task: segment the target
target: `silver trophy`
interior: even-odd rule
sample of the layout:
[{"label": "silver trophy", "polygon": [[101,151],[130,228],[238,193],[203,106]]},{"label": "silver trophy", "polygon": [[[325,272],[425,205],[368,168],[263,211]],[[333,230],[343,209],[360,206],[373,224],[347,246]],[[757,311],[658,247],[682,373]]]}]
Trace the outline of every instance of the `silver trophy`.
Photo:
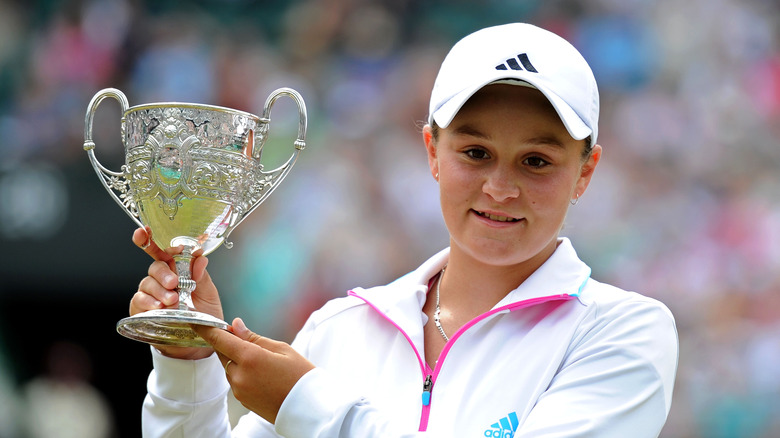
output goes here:
[{"label": "silver trophy", "polygon": [[[179,302],[178,309],[157,309],[134,315],[118,322],[116,331],[129,338],[153,344],[184,346],[208,346],[206,342],[192,329],[190,325],[203,325],[227,329],[228,324],[222,320],[195,310],[191,296],[196,284],[191,278],[191,262],[194,254],[210,254],[222,243],[230,249],[229,234],[274,191],[290,171],[305,143],[307,115],[304,101],[297,91],[287,88],[281,88],[271,93],[265,103],[262,117],[232,109],[215,106],[175,102],[155,103],[129,107],[127,98],[120,90],[108,88],[98,92],[88,105],[85,120],[84,148],[100,180],[108,192],[138,226],[150,226],[153,241],[162,249],[173,254],[179,279],[178,284]],[[298,134],[291,157],[282,165],[274,170],[266,171],[260,161],[263,145],[268,135],[271,109],[275,101],[282,96],[290,97],[297,103],[299,115]],[[111,171],[100,164],[95,156],[92,134],[93,119],[98,106],[106,98],[114,98],[122,105],[121,134],[125,152],[125,163],[119,172]]]}]

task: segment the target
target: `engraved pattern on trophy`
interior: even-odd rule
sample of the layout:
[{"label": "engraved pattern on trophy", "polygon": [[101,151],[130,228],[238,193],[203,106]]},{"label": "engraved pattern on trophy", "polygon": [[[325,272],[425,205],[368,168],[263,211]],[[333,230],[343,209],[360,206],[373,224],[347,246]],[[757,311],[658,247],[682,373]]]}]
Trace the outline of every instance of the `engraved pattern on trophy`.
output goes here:
[{"label": "engraved pattern on trophy", "polygon": [[126,116],[129,178],[141,219],[144,223],[161,222],[164,215],[173,223],[161,227],[169,232],[153,236],[160,247],[172,245],[180,236],[176,232],[195,238],[193,250],[202,249],[208,253],[221,243],[225,233],[246,210],[245,186],[252,181],[254,169],[259,165],[253,158],[244,155],[253,142],[252,131],[257,122],[231,114],[190,108],[164,108],[156,107],[128,112]]},{"label": "engraved pattern on trophy", "polygon": [[[144,163],[151,178],[142,180],[143,184],[136,183],[134,174],[130,174],[130,185],[136,189],[136,196],[141,212],[154,208],[146,203],[157,204],[170,220],[174,220],[179,206],[183,205],[183,198],[193,198],[197,193],[188,184],[188,174],[192,166],[189,156],[189,149],[198,142],[197,137],[188,133],[182,121],[170,115],[150,131],[145,143],[139,147],[149,154],[144,154]],[[166,109],[167,113],[173,109]],[[142,166],[135,166],[136,170]]]},{"label": "engraved pattern on trophy", "polygon": [[[187,103],[156,103],[130,107],[124,94],[117,89],[104,89],[97,93],[89,104],[85,119],[85,138],[84,147],[95,170],[108,193],[139,226],[150,226],[153,241],[163,250],[171,248],[179,277],[177,291],[179,295],[179,308],[151,310],[120,320],[116,330],[126,337],[149,343],[186,346],[207,346],[205,342],[190,328],[191,324],[207,325],[227,329],[226,322],[195,310],[191,296],[196,286],[191,277],[191,261],[196,251],[206,256],[222,244],[233,246],[226,239],[231,232],[274,191],[292,168],[301,150],[305,149],[306,111],[302,97],[294,90],[282,88],[271,93],[266,101],[262,117],[229,108]],[[281,96],[291,97],[298,104],[299,116],[298,134],[292,155],[284,164],[266,172],[260,162],[262,149],[269,132],[270,112],[274,102]],[[97,107],[106,97],[116,99],[122,107],[121,135],[125,150],[125,163],[118,173],[101,166],[95,155],[95,144],[92,140],[92,123]]]}]

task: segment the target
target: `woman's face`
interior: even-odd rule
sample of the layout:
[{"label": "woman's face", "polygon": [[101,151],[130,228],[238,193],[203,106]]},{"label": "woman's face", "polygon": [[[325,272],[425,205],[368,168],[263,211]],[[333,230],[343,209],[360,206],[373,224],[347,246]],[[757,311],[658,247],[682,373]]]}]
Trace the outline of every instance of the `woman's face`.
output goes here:
[{"label": "woman's face", "polygon": [[465,104],[448,127],[439,130],[438,139],[433,139],[431,127],[425,127],[424,136],[432,175],[439,181],[443,216],[451,237],[451,257],[459,252],[479,262],[494,265],[535,264],[534,269],[543,263],[553,252],[571,200],[583,195],[601,155],[601,148],[597,144],[588,158],[583,160],[584,141],[572,139],[554,109],[541,92],[535,89],[516,85],[496,84],[484,87]]}]

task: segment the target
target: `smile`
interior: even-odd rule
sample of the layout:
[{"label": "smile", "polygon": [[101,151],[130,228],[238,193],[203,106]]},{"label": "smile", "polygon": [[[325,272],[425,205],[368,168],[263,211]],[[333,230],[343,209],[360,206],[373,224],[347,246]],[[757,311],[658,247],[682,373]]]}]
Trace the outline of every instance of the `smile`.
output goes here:
[{"label": "smile", "polygon": [[480,216],[492,220],[502,222],[517,222],[521,220],[521,219],[491,214],[478,211],[475,210],[475,213]]}]

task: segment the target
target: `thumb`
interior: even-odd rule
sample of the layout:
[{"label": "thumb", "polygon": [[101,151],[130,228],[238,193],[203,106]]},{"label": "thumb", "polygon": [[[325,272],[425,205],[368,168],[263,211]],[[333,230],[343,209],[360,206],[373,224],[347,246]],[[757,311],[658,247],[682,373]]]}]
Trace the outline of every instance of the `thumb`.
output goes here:
[{"label": "thumb", "polygon": [[206,256],[198,256],[193,259],[191,270],[192,268],[192,279],[197,282],[204,278],[209,260]]},{"label": "thumb", "polygon": [[233,327],[233,333],[237,336],[243,340],[249,341],[251,336],[253,333],[247,328],[245,324],[241,318],[235,318],[232,325]]},{"label": "thumb", "polygon": [[241,339],[259,346],[269,351],[276,353],[281,353],[284,349],[285,343],[273,340],[259,335],[248,329],[241,318],[235,318],[232,325],[233,327],[233,333]]}]

